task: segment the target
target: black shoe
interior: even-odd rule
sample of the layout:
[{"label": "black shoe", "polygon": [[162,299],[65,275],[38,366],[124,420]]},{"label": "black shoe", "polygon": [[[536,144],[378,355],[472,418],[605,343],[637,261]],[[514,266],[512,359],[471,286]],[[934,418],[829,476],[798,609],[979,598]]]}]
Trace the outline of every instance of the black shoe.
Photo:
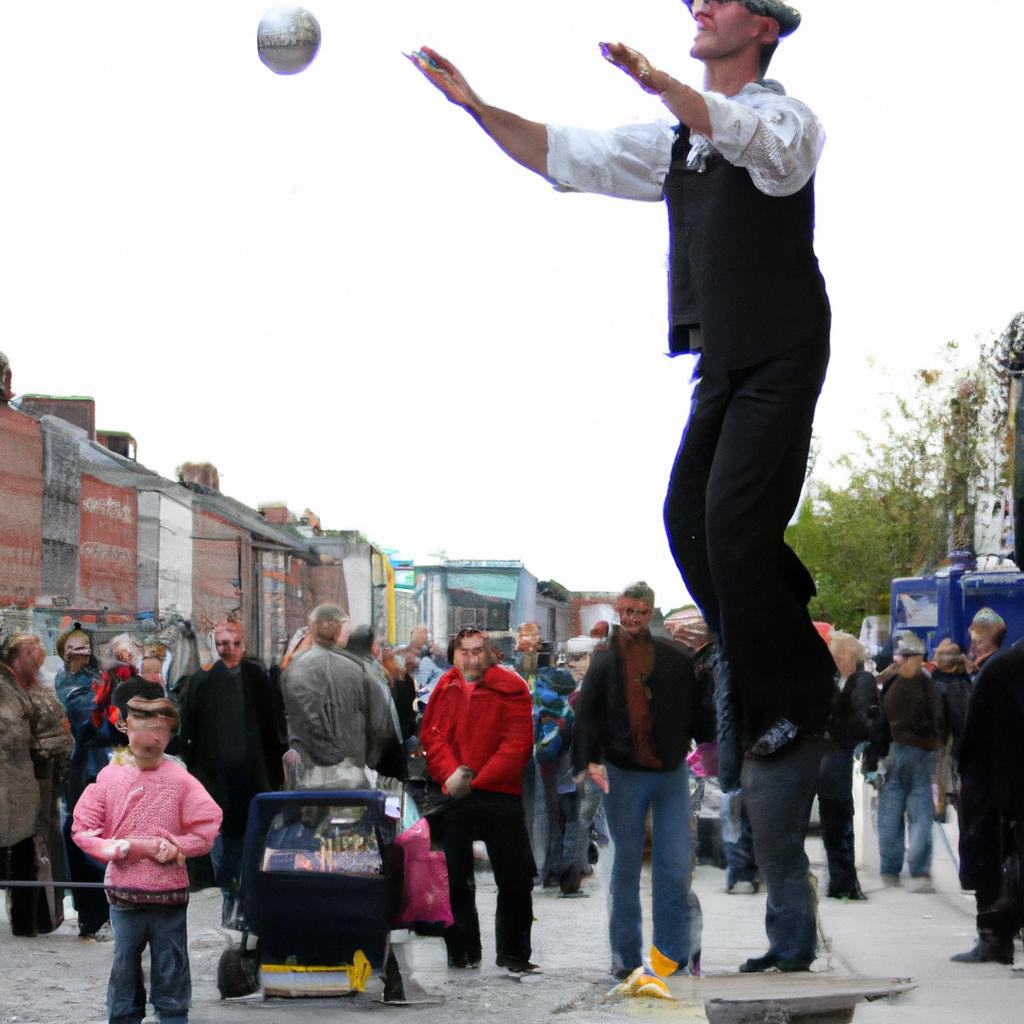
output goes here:
[{"label": "black shoe", "polygon": [[778,959],[774,954],[769,953],[763,956],[750,958],[740,965],[739,969],[740,973],[756,973],[768,970],[776,966]]},{"label": "black shoe", "polygon": [[532,973],[540,970],[539,965],[532,963],[525,959],[512,956],[497,956],[495,962],[497,966],[506,968],[513,973]]},{"label": "black shoe", "polygon": [[750,958],[741,965],[739,969],[740,973],[756,973],[774,969],[784,973],[806,972],[810,970],[810,963],[805,961],[778,957],[774,954],[768,953],[761,957]]},{"label": "black shoe", "polygon": [[828,898],[853,901],[866,901],[867,897],[862,890],[858,882],[854,882],[852,885],[842,889],[833,890],[830,888],[827,894]]},{"label": "black shoe", "polygon": [[778,971],[785,973],[809,972],[811,969],[811,963],[802,960],[781,958],[777,961],[775,966]]},{"label": "black shoe", "polygon": [[1014,961],[1013,941],[989,937],[979,937],[978,941],[972,949],[966,952],[954,955],[949,959],[954,962],[965,963],[974,963],[993,962],[1011,966]]},{"label": "black shoe", "polygon": [[464,969],[478,969],[482,963],[480,958],[473,959],[468,956],[455,956],[449,955],[447,960],[449,968]]}]

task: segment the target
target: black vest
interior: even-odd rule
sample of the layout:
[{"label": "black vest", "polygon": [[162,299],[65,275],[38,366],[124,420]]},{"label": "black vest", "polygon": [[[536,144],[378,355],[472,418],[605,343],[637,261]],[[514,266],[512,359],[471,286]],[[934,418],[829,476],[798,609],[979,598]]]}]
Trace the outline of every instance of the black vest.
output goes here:
[{"label": "black vest", "polygon": [[813,178],[798,192],[788,197],[770,197],[756,189],[747,170],[730,164],[714,150],[708,154],[705,171],[688,170],[689,130],[680,125],[664,187],[670,219],[670,351],[674,354],[690,351],[689,328],[699,325],[703,336],[704,369],[735,370],[755,364],[818,335],[826,337],[831,315],[825,288],[813,248],[814,207]]}]

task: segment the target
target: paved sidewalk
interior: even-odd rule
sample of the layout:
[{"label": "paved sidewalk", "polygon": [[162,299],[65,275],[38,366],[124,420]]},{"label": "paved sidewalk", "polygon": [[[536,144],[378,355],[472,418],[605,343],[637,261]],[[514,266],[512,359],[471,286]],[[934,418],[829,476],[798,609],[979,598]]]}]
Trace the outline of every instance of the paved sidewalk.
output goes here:
[{"label": "paved sidewalk", "polygon": [[[619,1001],[606,997],[613,983],[607,972],[606,905],[603,876],[611,860],[605,854],[598,877],[588,881],[589,899],[561,900],[551,891],[535,891],[535,959],[545,968],[540,976],[519,981],[494,966],[491,932],[495,891],[488,873],[478,876],[478,896],[485,933],[485,965],[477,972],[447,972],[440,940],[416,940],[423,981],[445,998],[443,1008],[386,1007],[373,1003],[373,995],[330,1000],[220,1001],[215,986],[216,964],[227,938],[219,928],[220,894],[210,891],[195,895],[189,912],[195,1024],[282,1024],[318,1019],[361,1021],[371,1016],[381,1024],[415,1018],[464,1024],[515,1017],[516,1024],[538,1024],[556,1015],[565,1024],[602,1024],[635,1019],[657,1021],[701,1020],[700,1010],[646,1000]],[[891,1003],[884,1001],[860,1006],[855,1019],[862,1024],[963,1024],[964,1020],[988,1024],[1014,1024],[1024,1018],[1024,974],[999,965],[952,965],[948,956],[972,945],[974,930],[974,900],[960,892],[952,862],[937,841],[934,873],[937,892],[923,895],[882,887],[876,871],[866,866],[860,878],[870,900],[861,904],[821,900],[822,927],[830,946],[814,966],[831,976],[913,977],[919,988]],[[69,1020],[98,1024],[102,1019],[111,945],[80,942],[72,920],[54,935],[31,940],[12,938],[5,920],[0,922],[0,1024],[57,1024]],[[712,867],[700,867],[696,881],[705,916],[703,965],[707,973],[733,973],[744,958],[764,952],[764,896],[731,896],[723,892],[724,873]],[[807,847],[817,873],[823,873],[824,853],[819,841],[811,838]],[[1024,955],[1018,945],[1018,963],[1024,967]]]}]

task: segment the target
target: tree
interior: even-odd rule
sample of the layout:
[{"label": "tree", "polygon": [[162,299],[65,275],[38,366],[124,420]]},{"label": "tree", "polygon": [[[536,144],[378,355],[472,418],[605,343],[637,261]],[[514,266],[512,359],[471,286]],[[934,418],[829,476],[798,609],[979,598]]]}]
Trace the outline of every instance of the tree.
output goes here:
[{"label": "tree", "polygon": [[892,408],[882,416],[882,440],[872,440],[862,433],[860,453],[844,455],[836,464],[848,474],[843,486],[829,485],[812,479],[795,523],[787,530],[786,539],[809,568],[819,592],[811,604],[811,616],[857,633],[864,615],[887,613],[891,578],[934,570],[951,550],[974,550],[975,510],[981,495],[1003,495],[1009,480],[1009,371],[1024,345],[1024,314],[1019,314],[998,338],[978,344],[976,363],[965,369],[956,365],[962,353],[954,341],[946,345],[940,369],[918,371],[916,388],[909,399],[894,398]]}]

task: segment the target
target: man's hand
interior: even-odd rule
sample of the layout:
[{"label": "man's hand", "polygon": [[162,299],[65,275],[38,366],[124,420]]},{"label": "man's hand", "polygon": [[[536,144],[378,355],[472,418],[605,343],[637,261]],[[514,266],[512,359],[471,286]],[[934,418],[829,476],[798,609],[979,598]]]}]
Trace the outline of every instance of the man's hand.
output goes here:
[{"label": "man's hand", "polygon": [[467,766],[463,765],[456,769],[448,778],[444,784],[444,788],[448,795],[454,799],[463,799],[472,793],[471,782],[474,772]]},{"label": "man's hand", "polygon": [[604,794],[608,794],[610,787],[607,770],[603,764],[589,763],[587,769],[587,773],[589,777],[598,787]]},{"label": "man's hand", "polygon": [[430,47],[425,46],[406,56],[437,89],[443,93],[449,101],[469,111],[479,110],[483,105],[479,96],[472,90],[459,70],[453,64]]},{"label": "man's hand", "polygon": [[526,168],[543,177],[547,175],[548,145],[546,124],[528,120],[513,113],[485,103],[470,87],[461,73],[452,63],[431,48],[425,46],[406,55],[428,80],[452,102],[467,111],[508,156]]},{"label": "man's hand", "polygon": [[679,622],[673,625],[672,630],[673,639],[689,648],[695,652],[702,650],[713,639],[710,629],[702,618],[688,622]]},{"label": "man's hand", "polygon": [[654,69],[645,55],[621,43],[599,43],[602,56],[608,61],[629,75],[644,91],[656,95],[661,95],[668,89],[671,79],[667,72]]}]

